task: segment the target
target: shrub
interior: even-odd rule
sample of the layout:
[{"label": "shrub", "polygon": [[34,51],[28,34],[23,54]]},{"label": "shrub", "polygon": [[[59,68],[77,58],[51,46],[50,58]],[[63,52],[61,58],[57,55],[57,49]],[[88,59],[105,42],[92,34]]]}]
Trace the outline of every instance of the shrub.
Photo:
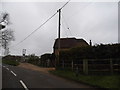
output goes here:
[{"label": "shrub", "polygon": [[60,60],[64,60],[71,61],[72,60],[77,61],[83,59],[99,59],[114,58],[120,58],[120,52],[119,54],[120,48],[120,44],[110,44],[112,45],[109,44],[105,45],[101,44],[99,45],[93,46],[79,47],[73,48],[69,50],[65,51],[60,51],[60,58],[61,56]]},{"label": "shrub", "polygon": [[14,60],[3,60],[2,62],[5,64],[16,66],[19,65],[19,62]]}]

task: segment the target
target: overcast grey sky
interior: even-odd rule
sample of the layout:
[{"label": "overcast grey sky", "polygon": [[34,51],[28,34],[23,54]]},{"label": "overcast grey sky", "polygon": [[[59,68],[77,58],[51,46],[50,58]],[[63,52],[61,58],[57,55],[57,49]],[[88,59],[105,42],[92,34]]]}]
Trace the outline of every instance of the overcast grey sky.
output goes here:
[{"label": "overcast grey sky", "polygon": [[[111,43],[117,43],[118,41],[118,3],[116,2],[71,2],[71,1],[63,8],[62,13],[62,20],[61,33],[61,37],[71,37],[82,38],[86,40],[89,44],[89,40],[92,40],[93,44],[98,44],[102,43],[106,44]],[[6,12],[10,14],[10,20],[12,24],[7,27],[14,30],[15,40],[14,42],[11,42],[11,46],[16,44],[22,40],[39,26],[46,20],[56,12],[61,6],[65,4],[65,2],[3,2],[0,4],[2,8],[2,11]],[[22,49],[27,49],[27,54],[30,54],[35,53],[36,55],[40,55],[46,53],[52,53],[53,51],[53,47],[55,39],[58,37],[58,14],[57,14],[48,22],[31,36],[23,42],[16,46],[10,48],[10,54],[13,54],[22,55]],[[70,29],[69,31],[67,28],[68,26]]]}]

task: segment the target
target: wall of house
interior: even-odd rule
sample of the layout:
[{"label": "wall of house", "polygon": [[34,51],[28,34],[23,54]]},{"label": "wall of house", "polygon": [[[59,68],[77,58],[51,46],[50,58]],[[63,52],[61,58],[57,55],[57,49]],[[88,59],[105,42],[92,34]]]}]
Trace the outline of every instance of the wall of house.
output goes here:
[{"label": "wall of house", "polygon": [[[58,55],[58,49],[55,49],[54,52],[55,55]],[[70,49],[61,49],[59,50],[64,51],[68,50]]]}]

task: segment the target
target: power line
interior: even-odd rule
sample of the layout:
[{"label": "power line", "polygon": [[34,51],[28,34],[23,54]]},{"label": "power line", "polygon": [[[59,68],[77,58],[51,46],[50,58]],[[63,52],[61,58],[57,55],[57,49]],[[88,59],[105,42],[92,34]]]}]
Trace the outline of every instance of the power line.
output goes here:
[{"label": "power line", "polygon": [[70,0],[64,4],[60,9],[63,9],[70,1]]},{"label": "power line", "polygon": [[[15,46],[15,47],[24,41],[28,38],[38,30],[44,25],[51,19],[58,13],[58,9],[57,12],[56,12],[49,18],[42,24],[32,32],[26,37],[18,43],[16,45],[10,46],[13,47]],[[69,2],[70,0],[64,4],[59,10],[64,8]]]},{"label": "power line", "polygon": [[66,36],[68,37],[68,35],[65,29],[66,29],[64,24],[62,20],[63,25],[62,23],[62,28],[63,28]]},{"label": "power line", "polygon": [[18,43],[15,45],[10,47],[18,46],[16,45],[18,45],[24,41],[28,38],[38,30],[44,25],[58,13],[57,11],[56,13],[55,13],[42,24],[32,32],[26,37]]},{"label": "power line", "polygon": [[63,13],[62,16],[64,21],[62,22],[64,22],[67,29],[68,31],[69,29],[69,31],[72,36],[72,33],[69,26],[68,25],[66,21],[64,15],[63,17]]}]

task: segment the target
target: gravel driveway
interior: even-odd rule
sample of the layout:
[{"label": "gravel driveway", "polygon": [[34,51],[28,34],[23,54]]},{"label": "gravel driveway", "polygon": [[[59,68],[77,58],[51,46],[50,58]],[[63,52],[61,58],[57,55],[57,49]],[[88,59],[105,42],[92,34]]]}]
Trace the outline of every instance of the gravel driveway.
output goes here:
[{"label": "gravel driveway", "polygon": [[35,65],[28,63],[19,63],[21,64],[17,67],[20,67],[33,70],[42,72],[47,73],[49,72],[47,71],[54,70],[56,69],[54,68],[47,68],[39,67]]}]

